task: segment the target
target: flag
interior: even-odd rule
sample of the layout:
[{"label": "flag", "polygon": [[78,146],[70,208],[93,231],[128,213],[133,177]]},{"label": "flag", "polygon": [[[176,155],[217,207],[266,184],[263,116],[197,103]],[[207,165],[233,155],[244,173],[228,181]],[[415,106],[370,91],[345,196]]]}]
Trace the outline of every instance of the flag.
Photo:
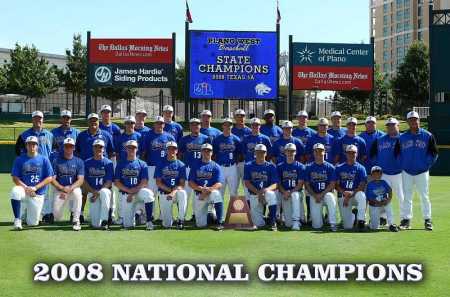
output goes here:
[{"label": "flag", "polygon": [[193,22],[189,7],[187,0],[186,1],[186,22],[191,23]]},{"label": "flag", "polygon": [[279,24],[280,24],[281,18],[281,14],[279,8],[279,0],[277,0],[277,18],[276,23]]}]

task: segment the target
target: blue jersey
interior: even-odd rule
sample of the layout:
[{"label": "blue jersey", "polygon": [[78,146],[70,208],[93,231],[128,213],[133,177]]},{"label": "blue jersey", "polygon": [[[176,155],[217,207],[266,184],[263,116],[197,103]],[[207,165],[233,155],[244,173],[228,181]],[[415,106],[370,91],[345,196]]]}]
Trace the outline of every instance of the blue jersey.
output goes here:
[{"label": "blue jersey", "polygon": [[202,134],[195,136],[191,134],[185,136],[181,138],[178,144],[179,150],[182,155],[183,160],[187,167],[191,168],[198,164],[201,160],[201,146],[206,143],[209,143],[209,139],[206,135]]},{"label": "blue jersey", "polygon": [[334,156],[332,152],[334,140],[334,137],[328,133],[324,136],[323,137],[318,134],[320,133],[317,133],[311,137],[306,146],[306,154],[309,156],[308,161],[310,162],[314,161],[313,150],[313,148],[314,144],[319,143],[323,144],[325,148],[325,160],[330,163],[334,163]]},{"label": "blue jersey", "polygon": [[241,150],[240,139],[236,136],[232,134],[228,136],[222,134],[218,136],[213,140],[213,149],[215,160],[219,165],[224,166],[228,166],[236,164],[238,160],[238,156],[241,154]]},{"label": "blue jersey", "polygon": [[130,188],[135,187],[140,184],[142,180],[148,180],[149,178],[148,173],[148,169],[147,165],[143,160],[137,159],[131,161],[124,159],[126,160],[120,160],[117,165],[115,170],[114,179],[116,181],[120,181],[125,187]]},{"label": "blue jersey", "polygon": [[337,182],[341,188],[347,191],[353,191],[359,186],[361,182],[367,182],[367,175],[366,170],[360,163],[356,162],[355,164],[351,165],[344,163],[336,167],[336,176]]},{"label": "blue jersey", "polygon": [[[54,175],[52,167],[50,162],[48,158],[44,156],[40,155],[33,157],[24,154],[17,157],[14,162],[12,170],[11,175],[18,178],[26,185],[31,187],[35,186],[45,179],[49,177]],[[42,195],[46,193],[47,185],[35,191],[37,195]]]},{"label": "blue jersey", "polygon": [[135,126],[135,131],[141,134],[142,138],[143,139],[144,139],[146,134],[152,130],[148,127],[144,125],[144,126],[140,128],[136,128]]},{"label": "blue jersey", "polygon": [[210,142],[211,144],[215,137],[216,137],[223,133],[219,129],[212,127],[208,127],[210,128],[202,128],[200,129],[200,133],[206,135],[209,139],[209,144]]},{"label": "blue jersey", "polygon": [[156,133],[152,129],[146,136],[143,142],[143,147],[141,153],[145,152],[146,156],[146,161],[149,166],[157,166],[161,161],[165,159],[167,154],[166,143],[170,141],[175,141],[175,139],[172,135],[165,132],[160,133]]},{"label": "blue jersey", "polygon": [[172,188],[176,187],[180,185],[180,180],[187,180],[186,173],[186,166],[182,161],[178,160],[168,160],[166,159],[157,166],[154,173],[154,178],[160,178],[163,184],[167,187]]},{"label": "blue jersey", "polygon": [[[359,134],[359,136],[365,140],[366,144],[366,151],[368,155],[370,151],[373,143],[374,143],[374,141],[380,138],[386,134],[382,131],[376,130],[372,133],[369,133],[365,131]],[[374,160],[370,159],[372,158],[368,158],[362,163],[366,169],[367,172],[370,172],[371,168],[375,165]]]},{"label": "blue jersey", "polygon": [[283,188],[288,191],[294,189],[300,181],[304,180],[305,171],[305,167],[301,162],[295,161],[290,164],[286,162],[283,162],[277,165],[277,169],[280,182]]},{"label": "blue jersey", "polygon": [[239,128],[235,126],[233,126],[231,130],[231,133],[239,137],[239,138],[241,142],[244,138],[252,133],[252,131],[249,127],[245,126],[241,128]]},{"label": "blue jersey", "polygon": [[372,161],[375,165],[380,166],[385,174],[391,175],[395,175],[400,174],[402,170],[401,166],[400,153],[400,135],[394,136],[384,135],[373,143],[374,147],[371,148],[370,155]]},{"label": "blue jersey", "polygon": [[64,139],[69,138],[76,140],[79,134],[80,133],[78,129],[71,127],[67,129],[65,129],[61,126],[51,130],[51,132],[53,136],[53,145],[54,151],[58,152],[59,153],[63,151],[63,143]]},{"label": "blue jersey", "polygon": [[138,132],[134,132],[130,134],[128,134],[124,132],[116,138],[115,139],[115,144],[116,156],[117,160],[127,159],[127,153],[125,143],[130,140],[135,140],[138,144],[138,150],[137,155],[140,156],[143,146],[143,142],[142,135]]},{"label": "blue jersey", "polygon": [[[274,184],[279,184],[279,178],[276,167],[273,163],[265,161],[263,164],[257,164],[255,159],[254,161],[249,162],[244,165],[244,174],[243,181],[249,181],[256,189],[260,190],[268,187]],[[255,193],[251,193],[249,189],[250,194],[257,194]]]},{"label": "blue jersey", "polygon": [[198,185],[204,187],[210,187],[217,183],[223,183],[223,178],[222,173],[219,165],[213,161],[206,163],[202,161],[192,168],[189,173],[189,181],[193,181]]},{"label": "blue jersey", "polygon": [[282,137],[283,133],[283,131],[279,126],[275,125],[271,125],[263,124],[265,125],[261,125],[260,132],[265,135],[268,136],[271,142],[272,143],[273,143],[281,137]]},{"label": "blue jersey", "polygon": [[101,160],[97,160],[93,158],[89,158],[91,159],[86,160],[84,165],[85,169],[85,180],[93,189],[97,191],[101,189],[106,182],[112,182],[114,174],[113,162],[106,158],[102,158]]},{"label": "blue jersey", "polygon": [[52,150],[53,142],[53,134],[49,131],[45,129],[41,129],[40,131],[37,131],[32,128],[25,130],[20,136],[23,144],[25,144],[21,149],[20,153],[22,154],[26,154],[27,152],[26,148],[26,144],[25,142],[27,137],[32,136],[33,136],[37,137],[38,141],[38,153],[43,156],[49,158],[51,154]]},{"label": "blue jersey", "polygon": [[296,159],[299,160],[301,156],[305,155],[305,149],[304,145],[301,140],[295,137],[291,137],[288,139],[284,139],[286,138],[282,137],[273,143],[271,154],[272,156],[276,157],[276,163],[280,163],[285,161],[286,160],[286,156],[284,152],[284,148],[286,144],[291,143],[295,144],[296,148]]},{"label": "blue jersey", "polygon": [[177,142],[183,137],[183,128],[179,123],[172,121],[169,123],[166,122],[164,127],[164,131],[170,134],[174,137]]},{"label": "blue jersey", "polygon": [[400,137],[401,153],[401,166],[404,171],[411,175],[417,175],[429,170],[436,160],[438,156],[435,147],[435,143],[434,136],[429,132],[424,129],[420,128],[417,134],[414,134],[409,131],[404,132]]},{"label": "blue jersey", "polygon": [[315,162],[310,163],[306,167],[305,178],[305,182],[308,182],[315,193],[319,193],[325,190],[331,182],[336,182],[335,167],[329,163],[325,161],[324,163],[319,165]]},{"label": "blue jersey", "polygon": [[251,134],[251,135],[244,137],[244,139],[241,144],[241,149],[244,155],[245,162],[249,162],[255,160],[255,146],[258,144],[263,144],[266,146],[268,155],[270,156],[271,155],[272,145],[270,140],[269,137],[263,134],[259,134],[255,136],[255,135]]},{"label": "blue jersey", "polygon": [[93,142],[97,139],[103,140],[105,144],[104,154],[105,158],[114,153],[114,145],[113,140],[111,134],[103,130],[99,129],[93,136],[87,129],[79,134],[76,140],[76,151],[78,155],[82,160],[86,160],[93,157]]},{"label": "blue jersey", "polygon": [[343,163],[346,162],[346,150],[347,146],[351,145],[355,145],[357,147],[358,151],[358,158],[357,156],[358,161],[362,160],[364,156],[368,155],[367,154],[366,149],[366,145],[365,140],[358,136],[348,136],[347,134],[342,137],[337,139],[336,138],[333,145],[332,154],[335,156],[339,156],[339,163]]},{"label": "blue jersey", "polygon": [[367,200],[377,201],[381,201],[387,199],[390,191],[391,191],[391,188],[389,184],[384,180],[372,180],[367,184],[366,191],[366,196]]},{"label": "blue jersey", "polygon": [[300,139],[305,146],[309,145],[308,144],[309,139],[318,133],[310,127],[301,128],[297,127],[298,128],[294,128],[292,134],[293,136]]},{"label": "blue jersey", "polygon": [[120,128],[117,124],[113,123],[107,126],[101,122],[100,121],[99,127],[100,129],[109,133],[111,135],[114,140],[115,138],[120,136],[121,132]]},{"label": "blue jersey", "polygon": [[69,186],[73,184],[77,180],[78,176],[84,176],[84,162],[78,157],[74,156],[70,159],[67,159],[62,155],[53,160],[52,165],[55,177],[57,182],[63,186]]},{"label": "blue jersey", "polygon": [[336,139],[337,139],[346,135],[347,131],[347,129],[345,128],[333,129],[335,128],[331,127],[327,130],[327,133],[331,135]]}]

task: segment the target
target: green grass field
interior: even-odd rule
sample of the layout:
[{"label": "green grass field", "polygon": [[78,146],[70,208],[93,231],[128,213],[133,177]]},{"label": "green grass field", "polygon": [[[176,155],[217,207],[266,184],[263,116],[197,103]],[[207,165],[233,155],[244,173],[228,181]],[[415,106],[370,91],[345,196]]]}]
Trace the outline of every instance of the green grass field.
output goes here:
[{"label": "green grass field", "polygon": [[[0,296],[157,296],[355,296],[448,296],[448,272],[450,268],[450,222],[449,218],[450,198],[448,191],[449,177],[431,177],[431,196],[435,228],[433,232],[423,231],[419,199],[415,199],[413,230],[396,233],[386,232],[356,233],[344,232],[332,233],[307,230],[296,232],[272,232],[263,230],[254,232],[232,231],[217,232],[212,230],[156,230],[149,232],[140,227],[132,231],[114,230],[110,232],[91,230],[86,227],[80,232],[72,232],[70,225],[37,227],[19,232],[11,231],[12,214],[8,195],[11,185],[10,177],[4,173],[0,177],[0,233]],[[263,283],[258,280],[256,269],[261,263],[424,263],[424,280],[420,283]],[[251,275],[251,282],[238,284],[176,283],[119,284],[110,282],[110,263],[244,263]],[[38,262],[55,263],[59,262],[70,263],[76,262],[89,263],[94,261],[102,263],[107,272],[102,283],[33,283],[33,265]],[[399,207],[395,200],[394,209]]]}]

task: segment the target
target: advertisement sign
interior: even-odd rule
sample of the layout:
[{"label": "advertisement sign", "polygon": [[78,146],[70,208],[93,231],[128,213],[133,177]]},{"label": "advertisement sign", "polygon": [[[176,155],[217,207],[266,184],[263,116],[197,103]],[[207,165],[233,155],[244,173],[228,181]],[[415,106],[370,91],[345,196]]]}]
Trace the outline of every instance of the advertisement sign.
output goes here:
[{"label": "advertisement sign", "polygon": [[278,95],[277,71],[277,32],[249,32],[209,31],[190,31],[190,78],[189,93],[191,98],[198,99],[229,99],[252,100],[276,100]]},{"label": "advertisement sign", "polygon": [[173,65],[173,39],[91,39],[89,45],[90,78],[92,86],[118,86],[141,87],[153,87],[170,88],[174,80]]},{"label": "advertisement sign", "polygon": [[292,43],[293,67],[293,89],[298,90],[333,90],[337,91],[344,90],[361,90],[370,91],[373,87],[373,52],[372,45],[362,44],[344,44],[322,43]]}]

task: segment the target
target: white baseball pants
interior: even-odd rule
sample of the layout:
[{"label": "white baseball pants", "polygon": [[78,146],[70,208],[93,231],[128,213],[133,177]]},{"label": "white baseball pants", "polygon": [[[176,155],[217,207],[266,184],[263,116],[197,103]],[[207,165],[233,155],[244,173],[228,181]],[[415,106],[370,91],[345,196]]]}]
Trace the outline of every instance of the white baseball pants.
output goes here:
[{"label": "white baseball pants", "polygon": [[292,227],[294,222],[298,222],[300,226],[301,218],[304,218],[303,193],[301,192],[293,192],[288,199],[285,199],[281,193],[278,193],[279,199],[281,202],[281,206],[283,210],[284,222],[286,227]]},{"label": "white baseball pants", "polygon": [[125,228],[134,227],[135,225],[135,219],[136,207],[140,202],[147,203],[154,202],[155,198],[153,193],[150,189],[142,188],[139,192],[135,194],[132,201],[130,202],[127,201],[128,194],[124,193],[120,193],[121,197],[123,213],[124,214],[123,221],[123,225]]},{"label": "white baseball pants", "polygon": [[399,211],[400,219],[406,219],[408,211],[403,208],[405,207],[404,198],[403,181],[402,174],[400,173],[396,175],[388,175],[383,173],[381,179],[386,181],[392,189],[394,195],[394,192],[398,200],[399,206]]},{"label": "white baseball pants", "polygon": [[202,200],[199,197],[199,195],[195,195],[195,207],[194,212],[195,216],[196,226],[201,228],[207,226],[208,206],[209,204],[213,204],[221,202],[223,203],[223,198],[219,190],[213,190],[209,195],[209,196]]},{"label": "white baseball pants", "polygon": [[356,206],[358,211],[356,220],[364,221],[365,219],[366,203],[367,205],[365,193],[359,190],[349,201],[347,208],[343,205],[344,197],[338,198],[339,207],[341,211],[341,216],[343,223],[344,229],[352,229],[355,221],[355,217],[352,211],[353,206]]},{"label": "white baseball pants", "polygon": [[24,187],[18,186],[14,186],[11,191],[10,196],[11,200],[17,200],[21,201],[21,213],[22,215],[26,213],[26,221],[27,225],[31,226],[35,226],[39,225],[40,217],[44,202],[44,195],[38,195],[34,197],[29,197],[31,196],[26,195]]},{"label": "white baseball pants", "polygon": [[80,212],[81,214],[82,200],[82,192],[80,187],[74,189],[71,193],[67,195],[65,199],[61,199],[62,192],[55,189],[54,193],[53,204],[53,213],[55,221],[61,221],[63,217],[64,212],[64,208],[67,204],[73,214],[73,222],[79,222]]},{"label": "white baseball pants", "polygon": [[226,188],[228,185],[230,196],[233,197],[237,196],[238,186],[238,173],[237,166],[233,165],[228,167],[222,166],[220,166],[222,171],[223,177],[223,184],[220,190],[222,197],[224,197]]},{"label": "white baseball pants", "polygon": [[112,193],[108,188],[103,188],[99,190],[99,194],[97,198],[94,202],[90,202],[93,195],[92,193],[88,193],[87,198],[90,203],[89,211],[91,222],[92,227],[97,228],[101,227],[101,221],[106,221],[108,220],[110,205],[111,207]]},{"label": "white baseball pants", "polygon": [[162,223],[163,227],[168,228],[172,226],[173,222],[173,205],[176,203],[178,206],[178,218],[184,221],[186,212],[187,204],[187,194],[185,190],[177,190],[175,195],[176,196],[169,200],[167,194],[159,193],[159,200],[161,211]]},{"label": "white baseball pants", "polygon": [[[264,214],[264,204],[259,200],[257,195],[251,195],[249,194],[246,199],[250,201],[250,211],[252,220],[255,226],[260,227],[264,226],[265,225]],[[277,195],[274,191],[267,191],[264,196],[265,204],[267,204],[267,206],[277,205],[278,200]]]},{"label": "white baseball pants", "polygon": [[389,203],[385,206],[379,207],[369,205],[369,209],[370,221],[369,228],[373,230],[375,230],[379,228],[380,216],[383,211],[386,215],[387,222],[388,226],[394,224],[393,214],[392,207],[391,203]]},{"label": "white baseball pants", "polygon": [[312,228],[317,229],[322,228],[323,224],[323,206],[326,206],[328,210],[328,220],[331,225],[336,224],[336,196],[331,192],[327,192],[318,204],[313,196],[314,195],[310,195],[310,207],[312,223]]},{"label": "white baseball pants", "polygon": [[412,202],[414,186],[415,186],[420,197],[421,201],[421,206],[423,218],[424,220],[431,219],[431,203],[429,197],[429,171],[416,175],[411,175],[403,171],[402,174],[403,187],[404,197],[404,203],[405,219],[412,219],[413,215],[413,206]]},{"label": "white baseball pants", "polygon": [[48,184],[46,193],[44,195],[44,204],[42,210],[42,215],[52,214],[53,213],[54,197],[54,193],[56,190],[52,184]]}]

